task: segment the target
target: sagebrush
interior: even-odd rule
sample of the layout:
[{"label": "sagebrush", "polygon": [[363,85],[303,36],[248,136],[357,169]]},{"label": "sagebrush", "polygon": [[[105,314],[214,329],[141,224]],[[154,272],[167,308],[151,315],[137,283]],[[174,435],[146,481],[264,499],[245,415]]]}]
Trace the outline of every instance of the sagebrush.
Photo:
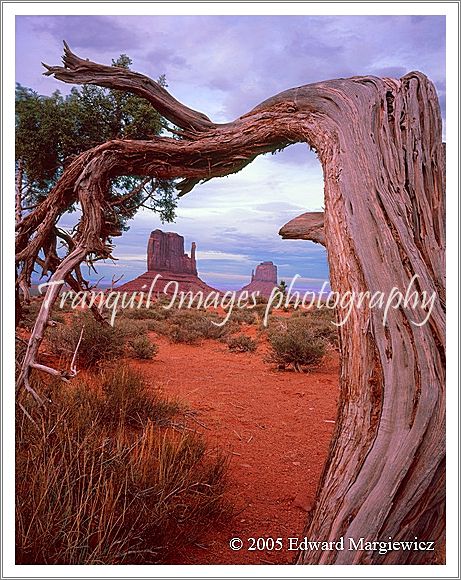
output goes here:
[{"label": "sagebrush", "polygon": [[270,348],[269,360],[278,364],[280,367],[291,366],[297,371],[313,369],[321,363],[326,351],[326,341],[309,322],[305,317],[288,319],[276,319],[269,328],[268,335],[268,340]]}]

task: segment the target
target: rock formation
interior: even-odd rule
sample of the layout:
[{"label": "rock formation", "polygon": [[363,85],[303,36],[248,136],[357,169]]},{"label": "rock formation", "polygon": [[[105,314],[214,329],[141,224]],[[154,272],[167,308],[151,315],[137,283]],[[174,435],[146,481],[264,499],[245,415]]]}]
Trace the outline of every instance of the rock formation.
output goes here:
[{"label": "rock formation", "polygon": [[184,239],[181,235],[171,232],[163,232],[158,229],[151,233],[148,243],[147,254],[147,263],[148,271],[166,271],[183,274],[190,274],[197,276],[196,260],[195,258],[196,246],[195,242],[192,242],[190,258],[184,251]]},{"label": "rock formation", "polygon": [[269,297],[274,287],[278,285],[277,280],[277,268],[272,261],[266,261],[261,263],[257,266],[255,271],[252,271],[251,282],[242,288],[241,291],[258,292],[260,296]]},{"label": "rock formation", "polygon": [[309,240],[321,244],[325,247],[324,220],[324,212],[306,212],[288,222],[279,231],[279,235],[284,239],[298,239]]},{"label": "rock formation", "polygon": [[201,290],[205,294],[215,290],[198,277],[196,262],[196,243],[192,242],[190,256],[184,252],[184,237],[174,232],[166,232],[156,229],[150,233],[147,249],[147,271],[139,277],[120,286],[117,290],[130,292],[137,291],[149,291],[152,284],[157,274],[159,275],[154,287],[154,295],[166,293],[172,295],[175,291],[176,285],[168,282],[176,281],[178,285],[178,292],[185,292],[191,291],[195,293]]}]

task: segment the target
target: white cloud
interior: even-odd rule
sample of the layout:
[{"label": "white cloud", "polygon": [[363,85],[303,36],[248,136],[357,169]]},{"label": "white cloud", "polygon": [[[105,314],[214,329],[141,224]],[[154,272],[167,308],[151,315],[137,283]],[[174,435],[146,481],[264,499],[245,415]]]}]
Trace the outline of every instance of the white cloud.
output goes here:
[{"label": "white cloud", "polygon": [[250,258],[247,255],[216,251],[209,250],[211,251],[197,251],[197,259],[201,261],[229,261],[246,262],[246,263],[250,262]]}]

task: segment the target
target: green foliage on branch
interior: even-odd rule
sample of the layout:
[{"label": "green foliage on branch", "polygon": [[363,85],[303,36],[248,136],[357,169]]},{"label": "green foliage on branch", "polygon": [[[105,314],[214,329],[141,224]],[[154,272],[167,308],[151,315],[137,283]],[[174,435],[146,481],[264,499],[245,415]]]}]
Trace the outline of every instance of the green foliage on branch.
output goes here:
[{"label": "green foliage on branch", "polygon": [[[81,88],[73,88],[67,97],[56,91],[50,96],[42,96],[31,89],[18,84],[16,90],[16,173],[22,186],[22,207],[25,212],[45,198],[67,167],[77,155],[104,142],[116,139],[148,140],[159,135],[168,127],[165,120],[146,100],[126,92],[85,85]],[[175,218],[176,198],[172,180],[145,179],[139,176],[131,175],[114,179],[111,184],[110,201],[115,201],[135,190],[135,194],[127,199],[116,209],[122,228],[126,230],[126,222],[135,215],[140,206],[159,212],[162,221],[171,221]],[[132,62],[128,56],[123,54],[111,64],[118,67],[129,68]],[[163,75],[157,80],[161,86],[167,86]]]}]

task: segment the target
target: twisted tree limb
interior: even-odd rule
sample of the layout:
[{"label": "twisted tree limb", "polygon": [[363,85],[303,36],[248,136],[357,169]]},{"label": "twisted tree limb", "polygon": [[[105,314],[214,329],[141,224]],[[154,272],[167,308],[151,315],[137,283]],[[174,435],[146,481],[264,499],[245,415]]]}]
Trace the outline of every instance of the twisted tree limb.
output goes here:
[{"label": "twisted tree limb", "polygon": [[94,63],[80,58],[71,51],[68,45],[64,41],[63,67],[46,65],[42,63],[47,70],[44,74],[48,76],[53,75],[56,79],[73,84],[90,84],[130,92],[144,98],[151,103],[158,112],[177,126],[191,132],[201,132],[206,131],[216,126],[202,113],[193,110],[176,100],[160,85],[146,76],[121,67],[107,66]]},{"label": "twisted tree limb", "polygon": [[[200,181],[237,172],[259,155],[296,142],[306,142],[318,152],[325,179],[324,232],[333,291],[390,293],[395,286],[404,292],[416,275],[418,290],[434,293],[434,305],[427,324],[414,326],[417,312],[399,308],[390,311],[385,325],[379,309],[354,308],[346,324],[340,328],[341,372],[341,394],[336,429],[306,532],[310,540],[331,540],[355,538],[404,540],[413,539],[441,541],[444,529],[445,425],[445,273],[443,156],[439,104],[433,84],[420,72],[408,73],[401,80],[360,77],[322,82],[285,91],[264,102],[234,122],[221,126],[175,101],[144,76],[78,59],[66,48],[63,67],[47,67],[48,73],[68,83],[91,83],[131,91],[148,99],[163,115],[185,131],[183,140],[156,138],[150,141],[111,141],[82,154],[72,162],[49,197],[19,223],[17,237],[17,261],[25,284],[41,249],[45,246],[58,217],[77,199],[82,206],[82,217],[75,236],[76,248],[61,262],[52,278],[66,278],[87,255],[106,256],[110,254],[109,236],[118,235],[107,198],[110,178],[130,174],[163,178],[183,178],[181,193],[189,191]],[[310,551],[298,555],[297,562],[313,564],[426,563],[428,554],[422,551],[390,552],[383,556],[369,551]],[[30,341],[21,379],[26,386],[31,366],[35,364],[50,308],[58,293],[49,287]]]}]

